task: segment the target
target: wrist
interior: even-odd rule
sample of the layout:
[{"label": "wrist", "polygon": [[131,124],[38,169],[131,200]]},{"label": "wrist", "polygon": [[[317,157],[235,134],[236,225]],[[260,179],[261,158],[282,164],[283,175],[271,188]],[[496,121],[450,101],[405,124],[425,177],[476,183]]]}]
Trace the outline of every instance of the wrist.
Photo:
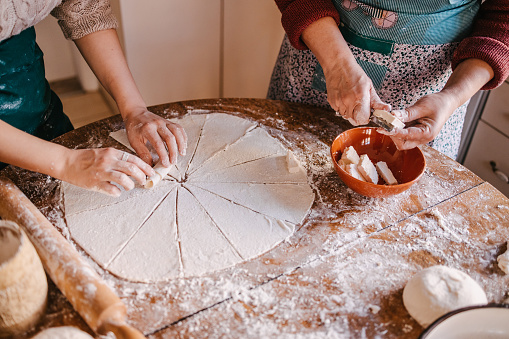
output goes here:
[{"label": "wrist", "polygon": [[124,107],[118,106],[120,114],[121,115],[124,122],[126,122],[139,115],[142,114],[148,110],[146,106],[147,105],[138,104],[140,105],[122,106]]},{"label": "wrist", "polygon": [[53,177],[64,181],[68,181],[66,175],[69,171],[67,169],[71,166],[73,162],[72,158],[75,151],[67,148],[63,146],[60,146],[57,152],[53,153],[56,155],[52,160],[50,165],[50,169],[51,173],[47,173]]}]

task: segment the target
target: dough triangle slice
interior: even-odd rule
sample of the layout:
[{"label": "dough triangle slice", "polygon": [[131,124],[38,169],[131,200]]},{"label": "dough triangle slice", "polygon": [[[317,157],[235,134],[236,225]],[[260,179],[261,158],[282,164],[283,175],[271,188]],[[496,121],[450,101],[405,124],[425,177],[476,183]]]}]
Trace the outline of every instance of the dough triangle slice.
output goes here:
[{"label": "dough triangle slice", "polygon": [[220,182],[224,183],[228,182],[260,183],[307,183],[307,175],[304,167],[293,173],[289,173],[286,159],[286,155],[276,155],[244,163],[220,170],[208,173],[202,173],[198,176],[191,176],[188,181],[193,183],[198,182]]},{"label": "dough triangle slice", "polygon": [[256,257],[269,250],[288,237],[294,232],[295,225],[290,223],[272,218],[236,204],[200,188],[189,186],[188,188],[199,201],[209,214],[213,221],[218,225],[229,240],[239,252],[245,260]]},{"label": "dough triangle slice", "polygon": [[143,195],[143,199],[130,199],[111,205],[106,206],[100,209],[86,211],[72,215],[66,215],[66,221],[72,238],[77,243],[99,264],[104,267],[108,264],[113,257],[125,244],[134,232],[136,232],[145,220],[168,193],[168,188],[164,186],[158,187]]},{"label": "dough triangle slice", "polygon": [[187,147],[185,156],[179,156],[177,162],[176,166],[180,174],[181,178],[184,178],[187,169],[191,160],[195,154],[199,141],[201,137],[203,127],[207,118],[207,114],[202,114],[198,115],[188,115],[182,118],[171,119],[172,122],[179,124],[184,128],[187,136]]},{"label": "dough triangle slice", "polygon": [[[122,194],[118,197],[113,197],[102,193],[84,189],[66,182],[62,182],[61,185],[65,209],[65,215],[68,217],[72,215],[86,211],[98,209],[108,206],[118,204],[129,199],[133,199],[145,194],[149,194],[151,191],[141,187],[137,187],[129,191],[122,191]],[[168,191],[176,185],[175,181],[170,181],[166,180],[161,184],[161,189],[164,185]]]},{"label": "dough triangle slice", "polygon": [[210,158],[200,167],[191,173],[191,177],[196,178],[204,174],[234,166],[243,163],[275,155],[286,155],[287,151],[280,142],[271,136],[262,128],[258,127],[250,131],[234,143],[220,151]]},{"label": "dough triangle slice", "polygon": [[186,188],[179,188],[177,199],[177,223],[184,273],[185,277],[192,276],[197,276],[205,273],[222,269],[234,265],[243,260],[240,256],[221,232],[217,226],[192,194]]},{"label": "dough triangle slice", "polygon": [[219,113],[215,113],[213,114],[209,114],[203,127],[202,134],[195,153],[186,173],[191,173],[202,165],[206,160],[210,158],[216,153],[220,151],[236,141],[244,135],[250,130],[256,127],[256,123],[235,116]]},{"label": "dough triangle slice", "polygon": [[109,271],[118,276],[132,281],[147,282],[154,282],[178,277],[181,272],[180,252],[177,240],[176,213],[176,203],[177,189],[175,188],[170,193],[149,217],[141,227],[133,236],[107,267]]},{"label": "dough triangle slice", "polygon": [[255,211],[276,219],[287,221],[291,223],[298,224],[303,221],[314,201],[315,196],[313,191],[308,184],[265,184],[239,183],[202,183],[193,183],[193,186],[201,188],[218,195],[235,203]]}]

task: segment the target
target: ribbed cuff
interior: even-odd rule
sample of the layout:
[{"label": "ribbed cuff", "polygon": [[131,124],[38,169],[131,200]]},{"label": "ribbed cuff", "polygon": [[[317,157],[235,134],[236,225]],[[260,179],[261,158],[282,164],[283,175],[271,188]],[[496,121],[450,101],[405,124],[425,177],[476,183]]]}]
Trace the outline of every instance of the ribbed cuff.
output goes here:
[{"label": "ribbed cuff", "polygon": [[72,16],[66,13],[59,13],[56,15],[55,11],[51,13],[56,16],[61,29],[64,35],[67,39],[76,40],[95,32],[108,29],[115,29],[118,27],[118,23],[110,8],[109,8],[99,10],[91,11],[85,14]]},{"label": "ribbed cuff", "polygon": [[457,65],[466,59],[473,58],[483,60],[491,66],[494,72],[494,77],[488,83],[483,86],[482,90],[488,90],[493,89],[502,84],[509,75],[509,47],[497,40],[487,37],[477,37],[470,37],[463,40],[455,51],[452,60],[452,68],[455,69]]},{"label": "ribbed cuff", "polygon": [[294,47],[300,50],[309,49],[301,39],[302,32],[311,24],[321,18],[326,17],[332,17],[339,26],[339,14],[333,5],[332,2],[324,0],[316,0],[312,1],[304,0],[295,0],[282,12],[282,24],[291,43]]}]

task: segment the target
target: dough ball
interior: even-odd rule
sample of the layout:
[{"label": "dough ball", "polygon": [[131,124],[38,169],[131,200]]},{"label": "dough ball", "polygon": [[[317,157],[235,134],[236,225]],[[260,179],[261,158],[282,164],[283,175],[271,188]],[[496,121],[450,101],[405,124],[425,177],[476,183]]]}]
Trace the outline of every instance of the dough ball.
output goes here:
[{"label": "dough ball", "polygon": [[44,330],[31,339],[95,339],[87,333],[82,331],[76,327],[68,326],[64,326],[60,327],[55,327]]},{"label": "dough ball", "polygon": [[412,277],[405,287],[403,293],[403,302],[405,307],[409,313],[422,327],[426,327],[441,316],[453,310],[474,305],[487,304],[487,299],[484,290],[470,276],[456,269],[443,266],[434,266],[423,270]]}]

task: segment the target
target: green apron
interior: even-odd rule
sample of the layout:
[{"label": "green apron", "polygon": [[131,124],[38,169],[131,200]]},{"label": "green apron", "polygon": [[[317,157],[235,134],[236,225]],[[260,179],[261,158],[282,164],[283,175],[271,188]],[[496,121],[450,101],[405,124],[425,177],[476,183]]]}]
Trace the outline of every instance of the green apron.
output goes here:
[{"label": "green apron", "polygon": [[[51,91],[48,83],[45,78],[43,55],[35,40],[35,29],[31,27],[18,34],[0,42],[0,119],[21,130],[46,140],[50,140],[73,129],[72,125],[68,117],[64,114],[61,102],[55,93]],[[0,162],[0,168],[3,167]]]}]

